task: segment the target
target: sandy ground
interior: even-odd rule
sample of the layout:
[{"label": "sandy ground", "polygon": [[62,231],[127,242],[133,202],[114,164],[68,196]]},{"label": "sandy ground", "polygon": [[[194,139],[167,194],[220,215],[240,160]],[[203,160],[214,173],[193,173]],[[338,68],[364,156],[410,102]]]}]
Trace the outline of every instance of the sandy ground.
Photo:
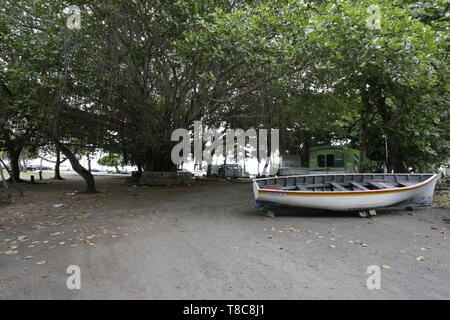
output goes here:
[{"label": "sandy ground", "polygon": [[[443,220],[450,218],[450,210],[431,208],[408,211],[381,212],[374,219],[362,219],[350,214],[291,210],[278,213],[274,219],[255,211],[250,183],[222,182],[201,183],[192,187],[162,188],[127,186],[121,177],[97,177],[100,195],[66,195],[72,191],[82,189],[82,182],[75,176],[65,175],[69,180],[24,187],[25,197],[6,207],[0,207],[0,299],[304,299],[450,299],[450,257],[449,224]],[[71,290],[66,287],[68,265],[78,265],[81,271],[81,290]],[[366,269],[370,264],[381,267],[381,289],[368,290]],[[64,206],[55,209],[56,203]]]}]

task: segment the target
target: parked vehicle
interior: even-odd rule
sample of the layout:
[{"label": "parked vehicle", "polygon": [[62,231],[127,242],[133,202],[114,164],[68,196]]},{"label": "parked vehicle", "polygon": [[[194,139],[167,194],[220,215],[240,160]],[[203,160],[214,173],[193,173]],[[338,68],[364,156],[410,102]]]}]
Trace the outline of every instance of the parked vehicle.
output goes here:
[{"label": "parked vehicle", "polygon": [[41,170],[43,171],[48,170],[52,170],[54,169],[49,167],[43,166],[42,167],[39,165],[27,165],[26,167],[28,171],[33,171]]},{"label": "parked vehicle", "polygon": [[187,176],[194,177],[193,173],[190,171],[186,169],[179,169],[176,171],[178,176]]},{"label": "parked vehicle", "polygon": [[330,174],[359,172],[361,151],[344,146],[317,146],[319,147],[314,147],[309,150],[309,167],[301,167],[300,160],[300,156],[296,155],[287,155],[281,156],[281,164],[278,172],[278,176],[304,175],[325,173]]},{"label": "parked vehicle", "polygon": [[194,170],[193,172],[192,170],[192,175],[195,177],[206,177],[207,174],[206,171],[202,170]]},{"label": "parked vehicle", "polygon": [[[249,177],[249,173],[244,170],[241,165],[235,164],[227,164],[226,166],[225,173],[225,177],[228,178],[238,178]],[[211,176],[216,177],[222,177],[223,175],[224,165],[219,165],[221,166],[213,166],[211,170]]]},{"label": "parked vehicle", "polygon": [[360,165],[361,151],[344,146],[318,146],[310,149],[309,154],[309,168],[317,173],[327,172],[340,173],[353,173],[359,172]]},{"label": "parked vehicle", "polygon": [[309,168],[305,168],[301,167],[300,155],[285,155],[280,157],[280,167],[278,171],[278,175],[283,176],[309,174],[310,172]]}]

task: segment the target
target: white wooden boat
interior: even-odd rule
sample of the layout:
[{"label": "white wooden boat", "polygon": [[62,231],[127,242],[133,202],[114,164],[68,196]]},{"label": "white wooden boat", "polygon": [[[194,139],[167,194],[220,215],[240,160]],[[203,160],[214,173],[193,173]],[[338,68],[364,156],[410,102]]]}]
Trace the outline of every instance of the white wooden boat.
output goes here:
[{"label": "white wooden boat", "polygon": [[431,204],[436,183],[438,179],[438,174],[323,174],[319,175],[307,175],[253,179],[253,187],[257,208],[269,209],[274,206],[281,205],[340,211],[355,211],[368,210],[386,207],[411,206],[426,206]]}]

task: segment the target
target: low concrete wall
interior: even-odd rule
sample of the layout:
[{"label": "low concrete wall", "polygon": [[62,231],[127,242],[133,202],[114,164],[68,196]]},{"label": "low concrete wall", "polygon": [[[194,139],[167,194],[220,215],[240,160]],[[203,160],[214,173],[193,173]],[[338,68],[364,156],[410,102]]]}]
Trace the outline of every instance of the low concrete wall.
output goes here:
[{"label": "low concrete wall", "polygon": [[185,185],[189,185],[193,182],[192,175],[188,172],[179,172],[181,173],[173,172],[142,171],[140,179],[139,177],[138,185],[157,186]]},{"label": "low concrete wall", "polygon": [[137,184],[139,181],[141,174],[141,172],[137,171],[132,171],[131,173],[131,177],[126,178],[126,183],[133,184]]}]

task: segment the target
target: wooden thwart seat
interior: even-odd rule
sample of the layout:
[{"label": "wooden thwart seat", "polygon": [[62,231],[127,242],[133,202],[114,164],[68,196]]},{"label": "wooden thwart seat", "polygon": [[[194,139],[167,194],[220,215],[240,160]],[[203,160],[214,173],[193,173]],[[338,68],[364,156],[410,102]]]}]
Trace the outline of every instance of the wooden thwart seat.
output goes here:
[{"label": "wooden thwart seat", "polygon": [[361,190],[369,190],[369,189],[358,183],[351,181],[350,184],[357,188]]},{"label": "wooden thwart seat", "polygon": [[[408,187],[416,184],[419,182],[403,181],[399,181],[398,177],[396,175],[395,179],[397,184],[398,184],[402,187]],[[409,175],[408,178],[409,180]]]},{"label": "wooden thwart seat", "polygon": [[297,187],[297,188],[302,191],[308,191],[307,187],[304,185],[299,184],[295,186]]},{"label": "wooden thwart seat", "polygon": [[411,182],[401,181],[397,181],[397,183],[404,187],[407,187],[417,184],[416,182]]},{"label": "wooden thwart seat", "polygon": [[340,191],[349,191],[346,189],[342,186],[337,183],[333,182],[330,182],[330,183],[334,190],[335,189],[336,189]]},{"label": "wooden thwart seat", "polygon": [[382,182],[380,182],[368,181],[368,184],[378,189],[385,189],[396,188],[394,187],[396,186],[392,185]]}]

